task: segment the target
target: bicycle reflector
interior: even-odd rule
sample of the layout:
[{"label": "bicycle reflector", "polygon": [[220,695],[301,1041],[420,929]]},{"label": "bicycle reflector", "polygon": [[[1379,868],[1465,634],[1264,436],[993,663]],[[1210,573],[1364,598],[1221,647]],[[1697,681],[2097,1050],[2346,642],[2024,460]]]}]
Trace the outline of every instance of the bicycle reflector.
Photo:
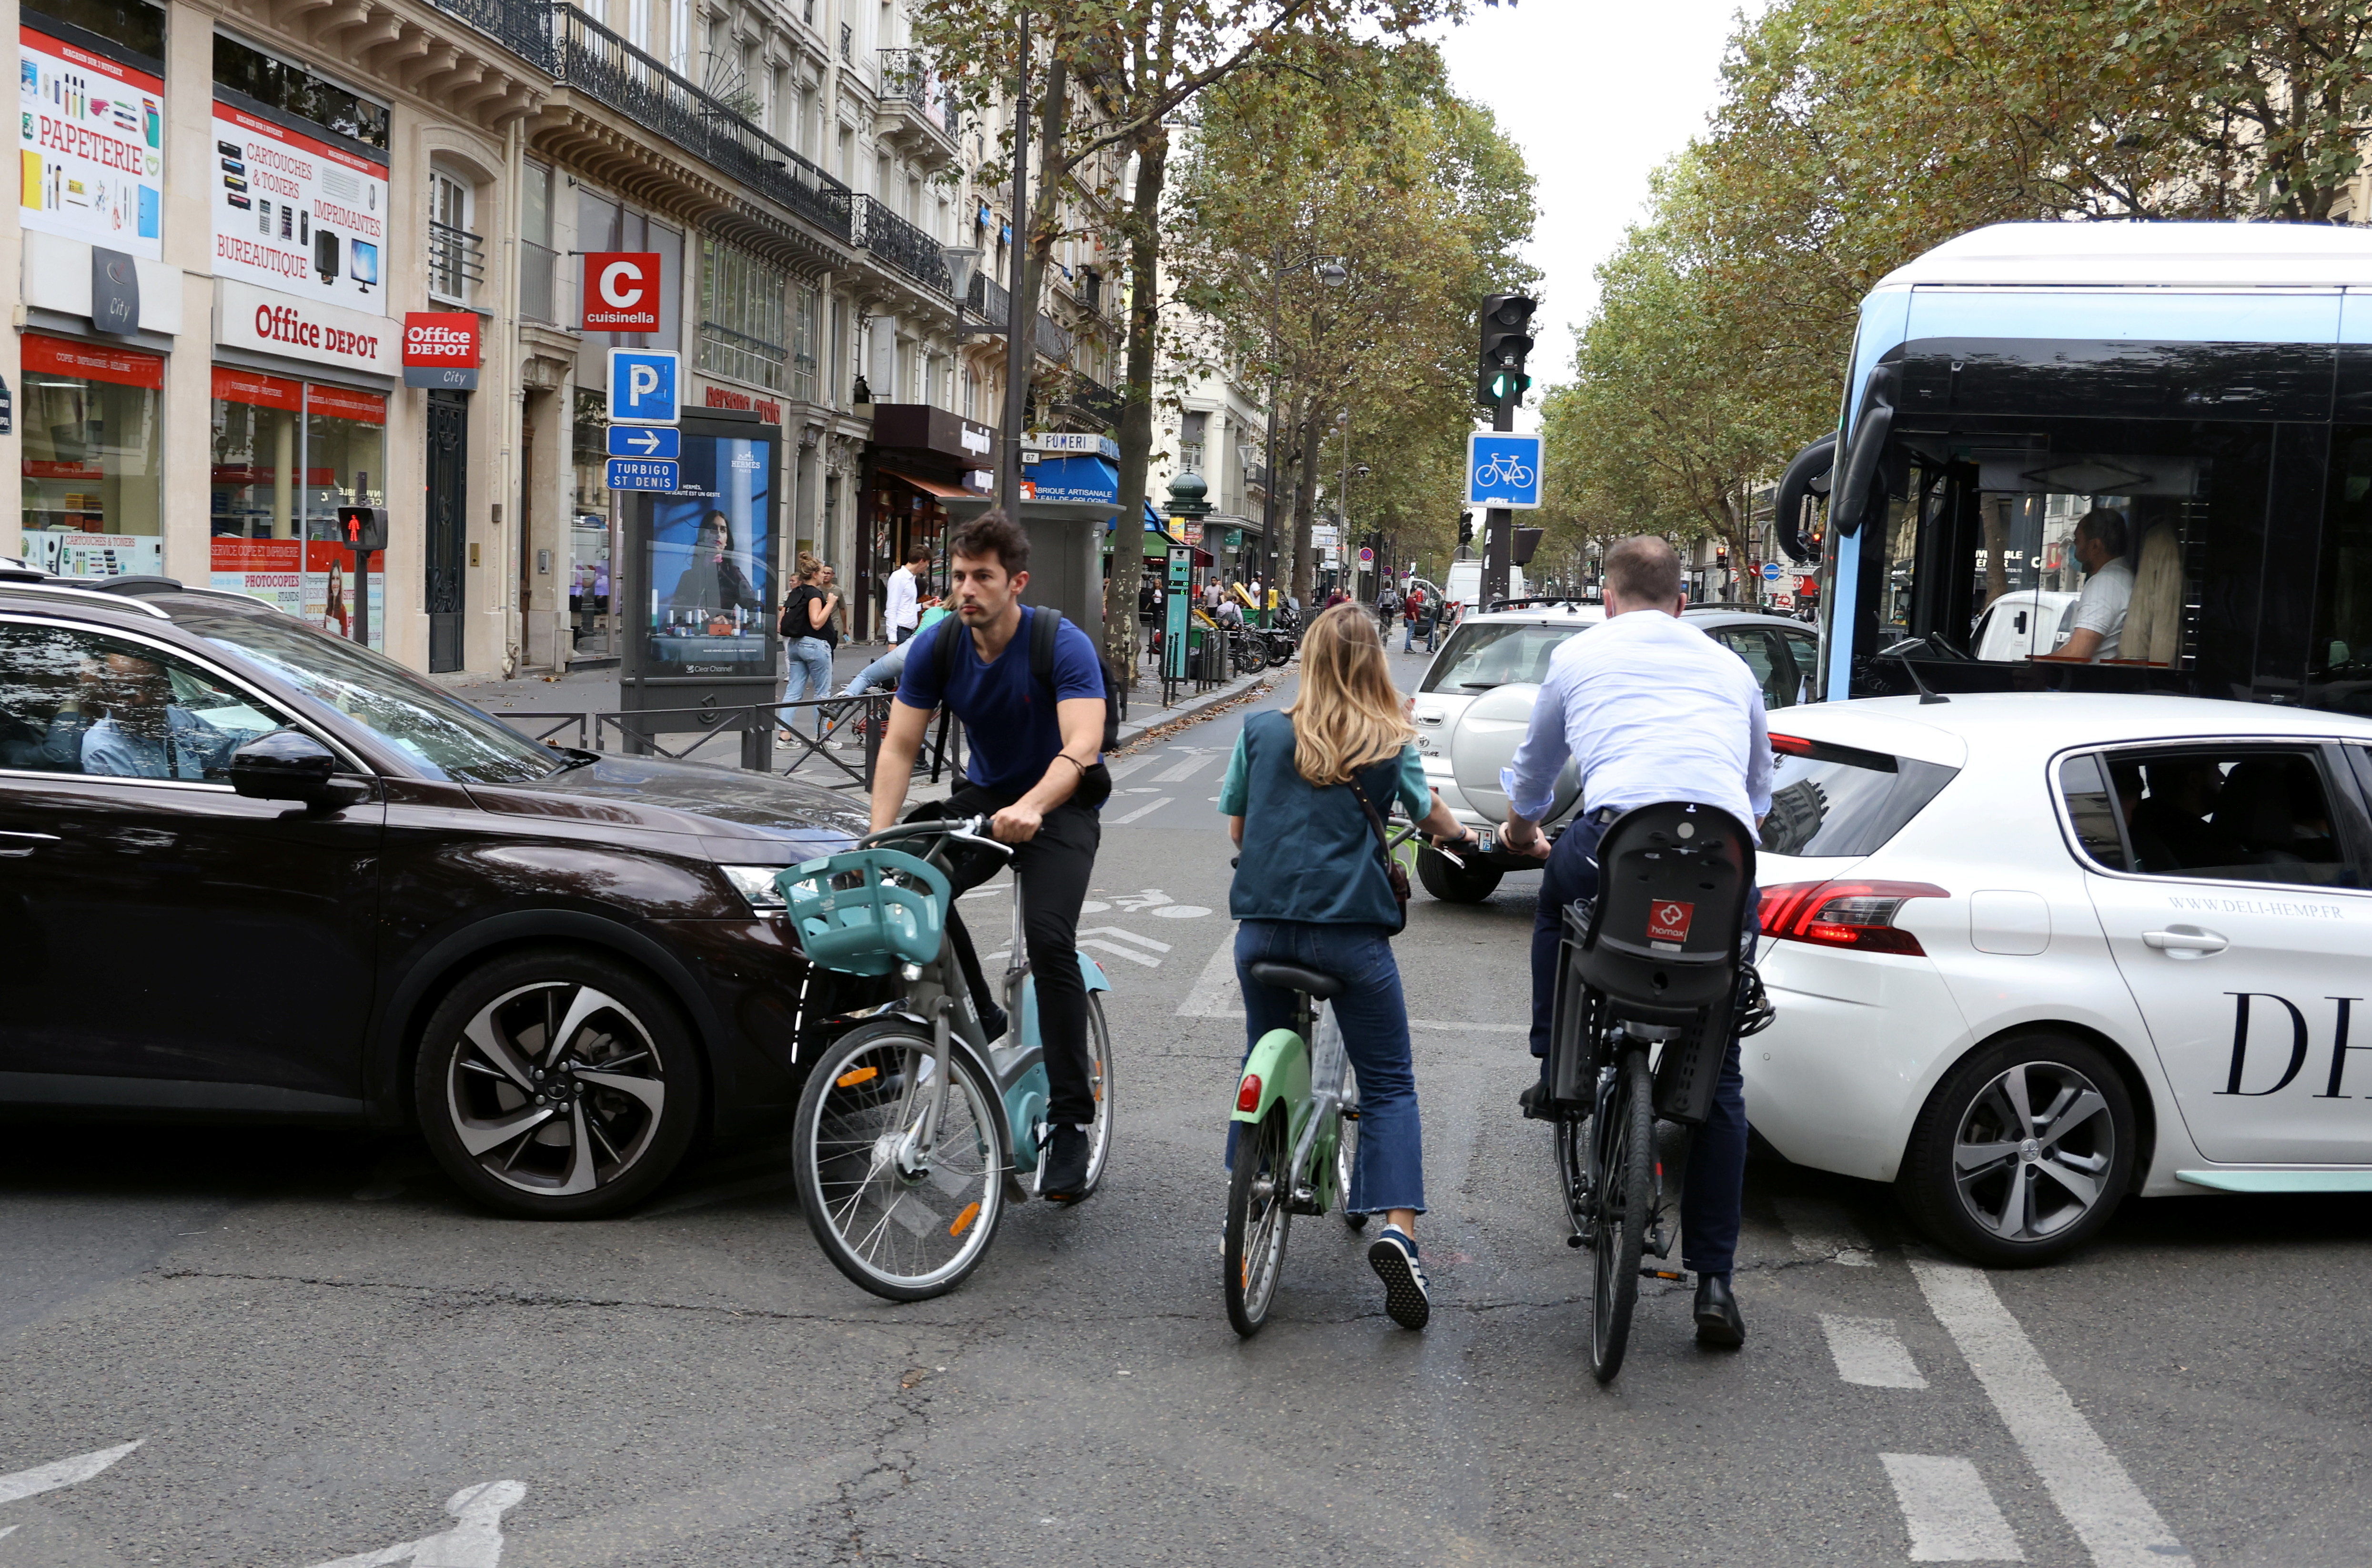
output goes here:
[{"label": "bicycle reflector", "polygon": [[1892,924],[1902,905],[1912,899],[1950,897],[1946,889],[1925,883],[1882,881],[1832,880],[1777,885],[1762,889],[1759,912],[1762,936],[1848,949],[1924,957],[1923,948],[1914,935]]},{"label": "bicycle reflector", "polygon": [[1236,1107],[1239,1111],[1251,1112],[1259,1109],[1262,1093],[1262,1085],[1260,1076],[1255,1074],[1248,1074],[1241,1080]]}]

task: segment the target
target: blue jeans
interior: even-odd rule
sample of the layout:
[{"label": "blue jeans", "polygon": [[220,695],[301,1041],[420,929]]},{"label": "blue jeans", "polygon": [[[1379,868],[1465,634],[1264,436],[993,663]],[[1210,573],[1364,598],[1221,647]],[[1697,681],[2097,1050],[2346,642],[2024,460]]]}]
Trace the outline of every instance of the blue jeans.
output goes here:
[{"label": "blue jeans", "polygon": [[[831,694],[832,647],[820,637],[805,636],[786,640],[785,645],[789,662],[784,701],[790,702],[822,698]],[[815,710],[815,729],[820,738],[826,731],[822,709]],[[791,727],[789,715],[785,715],[785,728]]]},{"label": "blue jeans", "polygon": [[[1247,1008],[1247,1053],[1267,1031],[1293,1026],[1294,993],[1259,983],[1249,973],[1250,963],[1265,958],[1295,963],[1345,981],[1345,992],[1331,1004],[1355,1077],[1359,1113],[1357,1144],[1347,1209],[1373,1214],[1397,1209],[1424,1210],[1421,1128],[1407,1018],[1401,980],[1384,926],[1247,919],[1239,924],[1236,944],[1236,969]],[[1227,1144],[1231,1166],[1239,1123],[1230,1121]]]},{"label": "blue jeans", "polygon": [[908,640],[891,646],[883,656],[866,666],[842,691],[841,695],[850,697],[864,695],[877,685],[894,689],[901,679],[911,644],[911,632]]},{"label": "blue jeans", "polygon": [[[1740,1043],[1732,1033],[1706,1121],[1692,1133],[1681,1196],[1683,1266],[1698,1273],[1727,1275],[1732,1271],[1740,1222],[1749,1127],[1743,1103]],[[1545,1065],[1565,905],[1596,897],[1599,877],[1595,854],[1605,827],[1590,815],[1576,819],[1556,841],[1545,867],[1532,941],[1532,1018],[1529,1049]],[[1748,932],[1758,932],[1759,890],[1750,888],[1747,897]],[[1750,935],[1747,952],[1750,959],[1754,939]]]}]

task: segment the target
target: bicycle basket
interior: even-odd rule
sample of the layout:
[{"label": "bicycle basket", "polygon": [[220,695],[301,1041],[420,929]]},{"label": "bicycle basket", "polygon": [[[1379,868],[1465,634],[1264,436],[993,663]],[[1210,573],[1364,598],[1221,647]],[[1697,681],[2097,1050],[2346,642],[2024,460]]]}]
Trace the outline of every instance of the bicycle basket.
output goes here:
[{"label": "bicycle basket", "polygon": [[895,850],[874,847],[805,862],[776,876],[804,952],[818,967],[859,976],[882,976],[904,963],[926,964],[938,957],[951,888],[945,874],[922,859]]}]

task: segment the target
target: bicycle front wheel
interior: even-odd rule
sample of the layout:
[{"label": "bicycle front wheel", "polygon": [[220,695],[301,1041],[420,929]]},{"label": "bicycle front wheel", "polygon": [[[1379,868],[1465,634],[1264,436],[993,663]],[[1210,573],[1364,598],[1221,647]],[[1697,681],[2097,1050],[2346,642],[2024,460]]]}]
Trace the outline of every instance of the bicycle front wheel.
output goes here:
[{"label": "bicycle front wheel", "polygon": [[919,1161],[901,1157],[909,1134],[919,1126],[930,1098],[933,1050],[929,1036],[901,1021],[890,1020],[859,1028],[827,1048],[811,1068],[796,1112],[792,1152],[799,1201],[817,1240],[835,1266],[858,1286],[887,1299],[910,1302],[943,1295],[962,1282],[984,1256],[1002,1216],[1005,1175],[997,1121],[1002,1110],[993,1086],[967,1054],[951,1052],[951,1077],[934,1144]]},{"label": "bicycle front wheel", "polygon": [[1646,1052],[1637,1049],[1625,1049],[1609,1091],[1600,1096],[1592,1135],[1592,1185],[1597,1195],[1590,1359],[1593,1375],[1601,1385],[1611,1381],[1622,1368],[1637,1295],[1639,1272],[1653,1192],[1653,1110]]},{"label": "bicycle front wheel", "polygon": [[1081,1196],[1093,1192],[1100,1182],[1110,1151],[1113,1126],[1113,1076],[1111,1045],[1106,1019],[1098,993],[1087,993],[1087,1043],[1090,1059],[1090,1078],[1096,1118],[1088,1129],[1089,1156],[1087,1175]]},{"label": "bicycle front wheel", "polygon": [[1227,1205],[1223,1259],[1227,1308],[1230,1323],[1238,1334],[1249,1338],[1263,1325],[1279,1279],[1290,1218],[1290,1134],[1285,1105],[1279,1103],[1261,1123],[1238,1132]]}]

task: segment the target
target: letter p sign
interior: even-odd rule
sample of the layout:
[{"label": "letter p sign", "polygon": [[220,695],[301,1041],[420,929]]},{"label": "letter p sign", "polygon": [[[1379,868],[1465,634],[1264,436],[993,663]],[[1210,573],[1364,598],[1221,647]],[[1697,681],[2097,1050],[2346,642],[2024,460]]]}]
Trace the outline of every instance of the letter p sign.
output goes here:
[{"label": "letter p sign", "polygon": [[679,355],[672,352],[612,349],[609,354],[609,419],[612,424],[672,424],[679,422],[678,388]]}]

